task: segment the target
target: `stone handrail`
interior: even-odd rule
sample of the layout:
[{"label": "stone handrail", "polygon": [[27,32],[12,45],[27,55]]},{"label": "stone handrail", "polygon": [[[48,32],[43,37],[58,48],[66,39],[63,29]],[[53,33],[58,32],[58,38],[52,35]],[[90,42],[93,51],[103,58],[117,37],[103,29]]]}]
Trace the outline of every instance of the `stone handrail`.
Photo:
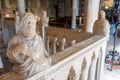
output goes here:
[{"label": "stone handrail", "polygon": [[89,38],[82,41],[70,47],[63,50],[64,51],[59,52],[56,54],[50,56],[52,59],[52,66],[44,71],[43,71],[38,74],[32,77],[25,80],[102,80],[103,66],[105,54],[107,39],[107,38],[102,36],[94,35]]}]

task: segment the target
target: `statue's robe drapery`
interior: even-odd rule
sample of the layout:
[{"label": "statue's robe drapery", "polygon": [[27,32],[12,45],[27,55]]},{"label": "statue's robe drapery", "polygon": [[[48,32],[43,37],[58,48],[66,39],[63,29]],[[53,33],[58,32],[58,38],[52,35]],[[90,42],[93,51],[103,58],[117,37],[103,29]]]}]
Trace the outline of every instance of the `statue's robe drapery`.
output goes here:
[{"label": "statue's robe drapery", "polygon": [[[14,67],[13,68],[14,72],[18,73],[19,74],[24,75],[24,77],[30,77],[40,72],[41,71],[42,71],[51,65],[51,59],[47,58],[48,55],[43,45],[43,42],[40,36],[36,34],[32,39],[26,39],[23,35],[19,34],[18,34],[14,36],[10,41],[8,45],[8,51],[7,55],[11,63],[14,63]],[[27,51],[26,55],[22,54],[18,54],[14,48],[17,44],[20,44],[18,43],[23,43],[27,44]]]}]

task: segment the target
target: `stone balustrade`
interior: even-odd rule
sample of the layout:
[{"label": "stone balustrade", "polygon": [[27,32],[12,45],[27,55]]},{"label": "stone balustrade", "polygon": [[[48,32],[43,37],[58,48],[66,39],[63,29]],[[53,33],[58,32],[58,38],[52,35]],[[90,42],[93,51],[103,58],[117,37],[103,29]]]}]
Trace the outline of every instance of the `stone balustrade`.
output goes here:
[{"label": "stone balustrade", "polygon": [[[61,51],[56,53],[56,54],[50,56],[52,59],[52,66],[44,71],[43,71],[38,74],[31,77],[25,80],[103,80],[102,77],[103,72],[103,68],[105,53],[106,48],[107,38],[102,36],[94,35],[82,32],[75,32],[71,33],[72,31],[73,30],[68,31],[69,34],[68,35],[66,30],[62,29],[58,30],[52,29],[48,31],[48,29],[46,29],[46,38],[49,34],[48,41],[46,42],[50,42],[49,38],[52,36],[53,38],[54,36],[54,42],[56,42],[57,38],[59,40],[61,40],[65,38],[68,43],[69,41],[74,39],[76,40],[76,44],[73,45],[68,47]],[[58,44],[57,43],[53,43],[56,44]],[[61,31],[62,33],[59,32]]]},{"label": "stone balustrade", "polygon": [[52,55],[50,55],[50,56],[52,60],[52,66],[44,71],[43,71],[38,74],[31,77],[25,80],[102,80],[103,68],[105,53],[106,48],[107,38],[103,36],[101,36],[90,34],[86,32],[81,31],[77,31],[65,29],[49,27],[47,28],[45,28],[45,39],[46,45],[45,45],[47,49]]},{"label": "stone balustrade", "polygon": [[48,52],[51,54],[54,54],[58,52],[62,51],[67,48],[79,42],[89,38],[94,35],[92,34],[88,34],[87,32],[79,31],[72,30],[68,29],[60,28],[51,27],[47,27],[45,28],[45,32],[46,36],[45,34],[46,45],[45,43]]}]

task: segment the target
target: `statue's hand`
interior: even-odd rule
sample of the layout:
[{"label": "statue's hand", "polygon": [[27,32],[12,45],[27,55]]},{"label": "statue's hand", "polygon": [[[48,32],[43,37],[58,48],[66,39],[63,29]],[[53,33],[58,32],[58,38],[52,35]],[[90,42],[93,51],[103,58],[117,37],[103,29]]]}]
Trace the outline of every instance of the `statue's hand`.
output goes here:
[{"label": "statue's hand", "polygon": [[15,50],[18,54],[22,54],[26,55],[27,49],[27,44],[25,43],[21,43],[17,44],[14,48]]}]

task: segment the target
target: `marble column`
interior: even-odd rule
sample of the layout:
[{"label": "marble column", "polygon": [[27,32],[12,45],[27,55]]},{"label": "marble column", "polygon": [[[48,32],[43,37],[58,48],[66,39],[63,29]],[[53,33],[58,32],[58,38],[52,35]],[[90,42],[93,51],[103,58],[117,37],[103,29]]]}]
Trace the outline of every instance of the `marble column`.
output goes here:
[{"label": "marble column", "polygon": [[84,30],[88,32],[93,32],[93,25],[95,21],[98,17],[99,6],[100,0],[85,0],[85,3],[84,6],[85,4],[84,11],[85,16],[84,21]]},{"label": "marble column", "polygon": [[24,14],[25,12],[25,1],[23,0],[17,0],[18,6],[18,11],[20,16]]},{"label": "marble column", "polygon": [[71,25],[72,29],[76,29],[76,12],[77,4],[77,0],[72,0],[72,20],[71,22],[72,24],[71,23],[72,27]]}]

